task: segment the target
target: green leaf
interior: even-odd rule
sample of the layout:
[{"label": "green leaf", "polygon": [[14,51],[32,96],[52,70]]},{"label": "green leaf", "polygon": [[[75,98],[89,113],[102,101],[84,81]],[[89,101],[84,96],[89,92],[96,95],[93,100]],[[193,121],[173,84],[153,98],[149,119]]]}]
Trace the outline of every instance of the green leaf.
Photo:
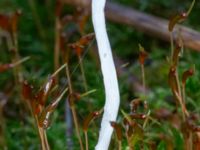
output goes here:
[{"label": "green leaf", "polygon": [[166,143],[163,141],[161,141],[158,146],[157,149],[158,150],[166,150]]},{"label": "green leaf", "polygon": [[181,132],[174,128],[172,128],[173,137],[174,141],[175,149],[178,150],[183,150],[184,149],[183,144],[184,146],[184,140],[182,135]]}]

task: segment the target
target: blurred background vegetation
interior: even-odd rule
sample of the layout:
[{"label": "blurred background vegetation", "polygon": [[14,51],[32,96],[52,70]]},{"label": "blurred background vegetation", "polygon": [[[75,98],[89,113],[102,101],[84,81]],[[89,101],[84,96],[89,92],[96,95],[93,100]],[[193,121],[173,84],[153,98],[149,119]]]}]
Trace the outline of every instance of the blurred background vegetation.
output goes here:
[{"label": "blurred background vegetation", "polygon": [[[166,59],[170,54],[170,43],[164,42],[153,35],[147,35],[132,28],[125,25],[115,23],[107,21],[107,29],[113,51],[118,58],[124,61],[126,72],[119,77],[119,82],[121,98],[121,103],[120,110],[130,111],[129,103],[133,99],[143,94],[133,91],[126,81],[129,76],[136,76],[141,82],[141,74],[140,65],[138,61],[138,53],[139,55],[138,43],[141,43],[149,55],[145,64],[146,84],[149,90],[147,97],[147,101],[152,114],[157,112],[158,109],[165,108],[171,111],[175,111],[175,104],[173,101],[172,94],[168,84],[168,74],[169,66]],[[45,82],[48,76],[54,72],[54,55],[55,1],[51,0],[0,0],[0,14],[9,14],[13,12],[17,9],[21,9],[22,13],[19,20],[18,29],[19,54],[21,58],[30,55],[31,59],[23,63],[22,71],[24,78],[38,88]],[[33,121],[29,112],[23,104],[20,92],[20,85],[16,85],[14,81],[13,70],[0,73],[0,97],[2,100],[5,94],[7,98],[6,103],[1,109],[3,120],[0,120],[1,126],[0,135],[6,145],[8,150],[23,149],[37,150],[40,146],[37,131],[34,126]],[[104,91],[102,77],[100,69],[96,59],[91,53],[95,44],[94,39],[89,46],[85,49],[85,56],[83,59],[83,63],[89,90],[95,89],[98,90],[77,102],[76,107],[80,124],[82,124],[84,118],[90,111],[99,110],[104,106]],[[196,69],[194,76],[188,80],[186,88],[187,98],[187,107],[190,113],[194,113],[199,115],[200,111],[199,88],[200,90],[200,69],[199,52],[184,47],[184,54],[180,59],[179,70],[181,74],[195,64]],[[169,19],[171,15],[175,14],[179,11],[186,10],[192,1],[187,0],[113,0],[112,1],[153,15]],[[145,131],[146,135],[144,141],[153,141],[158,145],[156,149],[162,150],[167,148],[167,142],[157,135],[163,134],[172,139],[174,149],[183,150],[182,144],[184,143],[182,133],[172,125],[174,122],[155,119],[149,122]],[[54,113],[52,119],[52,124],[47,131],[47,133],[51,149],[56,150],[60,150],[67,149],[66,142],[66,129],[64,109],[65,97],[63,99]],[[84,93],[83,81],[80,75],[80,70],[77,66],[78,60],[75,53],[71,52],[69,64],[74,91]],[[189,17],[183,24],[195,30],[200,31],[199,15],[200,3],[197,1]],[[98,131],[101,118],[98,118],[89,130],[89,143],[90,149],[94,149],[98,136]],[[5,39],[3,39],[0,48],[0,63],[2,64],[10,62],[12,58],[5,43]],[[65,28],[66,33],[74,29],[74,35],[70,36],[69,43],[77,41],[81,36],[75,23],[69,23]],[[71,5],[64,5],[63,14],[73,14],[75,10]],[[91,22],[90,16],[83,32],[88,33],[94,32]],[[66,81],[64,71],[60,76],[59,85],[66,86]],[[73,138],[75,150],[79,149],[78,141],[75,135]],[[118,149],[113,139],[111,149]],[[120,111],[118,119],[118,122],[122,122],[122,115]],[[123,149],[126,149],[127,142],[123,140]],[[156,120],[160,122],[159,126],[155,121]],[[143,147],[148,149],[148,145]]]}]

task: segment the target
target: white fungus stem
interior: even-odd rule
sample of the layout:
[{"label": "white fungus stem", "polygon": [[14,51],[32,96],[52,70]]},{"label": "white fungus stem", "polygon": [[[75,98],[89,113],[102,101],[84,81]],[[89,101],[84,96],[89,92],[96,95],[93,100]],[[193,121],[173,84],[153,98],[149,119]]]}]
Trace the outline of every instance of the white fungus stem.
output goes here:
[{"label": "white fungus stem", "polygon": [[109,146],[113,130],[113,129],[110,124],[110,121],[116,121],[116,119],[118,112],[120,100],[118,84],[116,72],[113,59],[110,45],[106,30],[105,17],[104,11],[106,0],[92,0],[92,19],[94,27],[97,42],[99,54],[100,56],[101,68],[103,76],[105,91],[106,100],[105,102],[103,118],[102,119],[98,142],[95,148],[97,150],[107,150]]}]

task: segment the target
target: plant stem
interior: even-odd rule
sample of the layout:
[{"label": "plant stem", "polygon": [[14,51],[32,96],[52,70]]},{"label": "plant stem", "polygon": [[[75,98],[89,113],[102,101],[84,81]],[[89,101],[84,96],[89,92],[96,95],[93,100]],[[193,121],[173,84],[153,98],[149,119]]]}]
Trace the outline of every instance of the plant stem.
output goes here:
[{"label": "plant stem", "polygon": [[193,135],[192,134],[194,133],[190,132],[189,135],[189,146],[190,150],[193,150],[193,136],[192,138]]},{"label": "plant stem", "polygon": [[[188,113],[186,109],[185,105],[183,101],[183,97],[181,91],[180,83],[178,73],[178,71],[176,71],[175,75],[175,79],[176,85],[178,89],[177,88],[178,92],[177,90],[178,93],[175,92],[175,95],[179,102],[181,106],[183,119],[185,122],[185,114],[187,117]],[[170,32],[170,36],[171,50],[171,65],[173,65],[173,57],[174,49],[173,36],[173,32],[174,31]],[[176,68],[177,70],[177,67]]]},{"label": "plant stem", "polygon": [[88,90],[87,82],[86,79],[84,69],[82,60],[80,55],[78,55],[78,58],[80,66],[82,76],[84,85],[85,92],[89,91]]},{"label": "plant stem", "polygon": [[[45,141],[43,133],[42,128],[39,127],[39,124],[37,116],[34,114],[33,113],[32,111],[32,113],[33,115],[35,119],[38,132],[40,139],[42,150],[46,150],[46,141]],[[47,148],[47,150],[48,150],[48,149]]]},{"label": "plant stem", "polygon": [[[67,145],[70,147],[72,147],[73,143],[72,138],[73,130],[72,115],[68,100],[66,100],[66,102],[65,107],[66,105],[65,112],[66,119],[67,129],[67,140],[68,138],[67,142],[68,140]],[[67,61],[66,64],[66,72],[68,84],[69,90],[69,91],[70,96],[73,92],[73,90],[70,76],[69,67]],[[74,148],[69,148],[72,149]]]},{"label": "plant stem", "polygon": [[41,142],[42,150],[45,150],[45,146],[44,137],[42,133],[42,131],[40,127],[36,127],[38,128],[39,135]]},{"label": "plant stem", "polygon": [[122,150],[122,144],[120,140],[118,140],[118,146],[119,146],[118,150]]},{"label": "plant stem", "polygon": [[149,120],[149,117],[151,113],[151,111],[149,110],[146,116],[147,116],[143,124],[143,128],[144,130]]},{"label": "plant stem", "polygon": [[59,63],[60,49],[60,27],[61,29],[60,25],[61,27],[59,17],[56,17],[55,20],[55,40],[54,55],[54,70],[57,70],[59,67]]},{"label": "plant stem", "polygon": [[72,114],[74,121],[76,133],[78,138],[81,150],[84,150],[81,138],[80,133],[78,122],[77,117],[76,111],[74,106],[71,107],[72,113]]},{"label": "plant stem", "polygon": [[173,36],[173,31],[171,32],[170,33],[170,37],[171,51],[171,62],[172,64],[174,50]]},{"label": "plant stem", "polygon": [[184,139],[185,142],[184,147],[185,150],[193,150],[193,140],[192,133],[190,130],[188,134],[185,134]]},{"label": "plant stem", "polygon": [[186,103],[185,104],[186,100],[186,98],[185,94],[186,96],[185,89],[185,84],[182,84],[182,101],[185,107],[186,107],[185,105]]},{"label": "plant stem", "polygon": [[[189,115],[185,105],[185,101],[182,94],[181,95],[181,90],[180,83],[178,75],[178,70],[175,75],[176,79],[176,83],[178,88],[178,94],[177,92],[176,96],[181,106],[183,115],[183,120],[185,120],[186,116],[188,116]],[[182,86],[182,90],[186,90],[183,88]],[[183,92],[184,96],[185,98],[185,95]]]},{"label": "plant stem", "polygon": [[5,139],[5,130],[6,132],[5,126],[5,122],[3,114],[3,105],[2,107],[0,103],[0,121],[1,119],[0,126],[0,148],[5,149],[7,149],[7,147]]},{"label": "plant stem", "polygon": [[[82,59],[80,55],[78,55],[79,65],[80,63],[80,68],[82,76],[84,87],[85,92],[86,92],[87,94],[88,90],[87,82],[84,69]],[[91,111],[92,110],[90,102],[88,103],[89,105],[88,106],[88,110]]]},{"label": "plant stem", "polygon": [[50,150],[50,149],[47,137],[46,132],[46,130],[42,128],[42,133],[44,137],[45,148],[47,148],[44,150]]},{"label": "plant stem", "polygon": [[66,63],[66,72],[67,78],[69,89],[69,93],[72,94],[73,92],[71,81],[69,69],[68,63]]},{"label": "plant stem", "polygon": [[46,130],[45,130],[39,126],[39,122],[38,117],[36,114],[35,115],[33,111],[30,106],[31,113],[35,121],[36,125],[36,126],[40,140],[41,145],[42,149],[43,150],[50,150],[49,143],[48,145],[48,140],[46,134]]},{"label": "plant stem", "polygon": [[127,133],[126,131],[126,135],[125,133],[127,141],[129,149],[132,150],[131,144]]},{"label": "plant stem", "polygon": [[183,118],[183,122],[184,121],[186,120],[186,116],[188,116],[189,115],[185,106],[181,97],[178,93],[175,92],[175,95],[178,100],[180,105],[181,105],[182,114]]},{"label": "plant stem", "polygon": [[181,97],[181,90],[179,78],[178,73],[178,67],[177,70],[175,74],[176,82],[178,90],[178,93]]},{"label": "plant stem", "polygon": [[88,148],[88,136],[87,131],[84,131],[85,139],[86,150],[90,150]]},{"label": "plant stem", "polygon": [[185,86],[183,84],[182,89],[182,97],[185,104],[186,99],[184,98],[186,98],[185,93]]},{"label": "plant stem", "polygon": [[144,95],[146,95],[146,89],[145,76],[144,64],[141,64],[141,68],[142,76],[142,83],[144,91]]},{"label": "plant stem", "polygon": [[[18,38],[16,31],[13,30],[13,36],[12,34],[13,38],[13,44],[14,48],[12,50],[14,53],[14,55],[12,59],[12,63],[14,64],[19,61],[21,60],[19,60],[18,45],[18,41],[17,36]],[[23,77],[21,71],[20,73],[21,68],[20,64],[18,65],[14,68],[14,73],[16,85],[18,85],[19,82],[20,84],[23,80]]]}]

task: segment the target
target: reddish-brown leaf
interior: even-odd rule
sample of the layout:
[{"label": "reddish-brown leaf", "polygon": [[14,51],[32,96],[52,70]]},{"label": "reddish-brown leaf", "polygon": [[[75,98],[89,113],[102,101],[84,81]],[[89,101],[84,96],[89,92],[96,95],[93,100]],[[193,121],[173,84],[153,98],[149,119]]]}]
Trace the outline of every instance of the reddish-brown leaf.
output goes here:
[{"label": "reddish-brown leaf", "polygon": [[135,99],[133,99],[130,103],[131,113],[135,113],[139,105],[143,104],[143,101],[141,99],[137,98]]},{"label": "reddish-brown leaf", "polygon": [[74,50],[75,50],[76,54],[79,56],[81,56],[83,49],[83,47],[82,47],[76,43],[71,43],[73,44],[68,44],[68,47]]},{"label": "reddish-brown leaf", "polygon": [[81,56],[83,49],[83,48],[77,45],[75,49],[77,55],[80,56]]},{"label": "reddish-brown leaf", "polygon": [[78,42],[79,45],[84,46],[88,45],[91,41],[92,40],[94,39],[95,34],[93,33],[89,33],[91,34],[88,34],[82,37],[81,38]]},{"label": "reddish-brown leaf", "polygon": [[81,98],[79,93],[71,93],[73,94],[69,94],[68,99],[68,100],[70,107],[73,107],[74,106],[74,102],[81,100],[79,99]]},{"label": "reddish-brown leaf", "polygon": [[50,91],[54,86],[55,84],[55,77],[53,77],[51,76],[48,80],[44,86],[39,92],[37,95],[38,97],[38,102],[42,105],[44,105],[46,101]]},{"label": "reddish-brown leaf", "polygon": [[18,9],[15,13],[10,16],[5,15],[1,14],[0,15],[0,28],[9,32],[15,33],[17,31],[17,27],[18,19],[21,14],[21,11],[19,10]]},{"label": "reddish-brown leaf", "polygon": [[79,41],[76,42],[71,44],[68,44],[68,48],[69,47],[75,50],[77,55],[80,56],[81,56],[81,55],[83,51],[84,47],[88,45],[94,37],[94,34],[92,33],[90,34],[88,34],[80,38]]},{"label": "reddish-brown leaf", "polygon": [[20,17],[22,13],[21,10],[17,10],[11,18],[11,21],[12,33],[16,33],[17,31],[17,25],[19,20],[19,16]]},{"label": "reddish-brown leaf", "polygon": [[176,69],[173,65],[170,69],[168,76],[168,82],[171,89],[173,93],[178,93],[178,85],[176,81]]},{"label": "reddish-brown leaf", "polygon": [[89,17],[89,14],[88,13],[84,13],[84,15],[81,15],[83,16],[79,19],[78,23],[80,31],[82,34],[84,31],[84,29]]},{"label": "reddish-brown leaf", "polygon": [[134,113],[130,114],[130,117],[133,119],[145,119],[147,116],[144,114],[139,114]]},{"label": "reddish-brown leaf", "polygon": [[169,22],[168,27],[168,29],[171,33],[173,30],[175,25],[180,22],[184,21],[187,17],[187,13],[180,13],[182,14],[178,14],[172,17]]},{"label": "reddish-brown leaf", "polygon": [[62,93],[58,95],[58,97],[54,100],[44,109],[43,110],[41,114],[40,113],[39,121],[39,125],[45,129],[49,127],[50,123],[50,117],[52,113],[53,113],[57,106],[60,101],[64,95],[67,91],[67,89],[65,89]]},{"label": "reddish-brown leaf", "polygon": [[165,108],[161,108],[154,111],[155,118],[156,117],[158,119],[168,119],[173,115],[171,111],[169,109]]},{"label": "reddish-brown leaf", "polygon": [[87,131],[89,126],[92,121],[93,120],[99,116],[100,114],[100,112],[98,111],[96,111],[91,113],[84,119],[83,124],[83,130],[86,131]]},{"label": "reddish-brown leaf", "polygon": [[194,150],[199,150],[200,148],[200,132],[197,132],[195,136],[194,143]]},{"label": "reddish-brown leaf", "polygon": [[182,82],[183,86],[185,86],[187,79],[193,75],[194,74],[194,70],[195,69],[191,68],[190,69],[184,72],[182,76]]},{"label": "reddish-brown leaf", "polygon": [[118,140],[121,141],[122,141],[122,130],[120,124],[117,123],[113,121],[109,122],[111,123],[111,125],[114,129],[116,133],[117,137]]},{"label": "reddish-brown leaf", "polygon": [[0,15],[0,28],[1,28],[7,31],[10,31],[10,18],[8,16],[1,14]]},{"label": "reddish-brown leaf", "polygon": [[45,129],[47,129],[50,125],[50,116],[52,112],[50,111],[47,110],[49,109],[44,109],[38,119],[38,122],[39,126]]},{"label": "reddish-brown leaf", "polygon": [[31,106],[34,114],[36,115],[40,114],[42,110],[42,106],[39,104],[37,94],[36,97],[35,95],[31,101]]},{"label": "reddish-brown leaf", "polygon": [[145,51],[144,47],[142,47],[139,43],[139,52],[140,50],[139,55],[139,63],[142,65],[144,65],[145,61],[147,58],[148,57],[148,53]]},{"label": "reddish-brown leaf", "polygon": [[32,100],[32,92],[33,88],[30,84],[29,86],[29,83],[26,81],[23,82],[22,90],[22,94],[24,98],[24,99],[28,100]]},{"label": "reddish-brown leaf", "polygon": [[11,68],[12,68],[13,65],[11,64],[4,64],[0,65],[0,73],[4,72]]},{"label": "reddish-brown leaf", "polygon": [[173,52],[173,56],[172,61],[173,61],[173,65],[175,68],[178,64],[179,56],[179,54],[181,50],[181,46],[179,45],[177,45]]},{"label": "reddish-brown leaf", "polygon": [[56,0],[56,5],[55,14],[58,18],[61,14],[62,8],[63,6],[63,2],[62,4],[61,0]]}]

